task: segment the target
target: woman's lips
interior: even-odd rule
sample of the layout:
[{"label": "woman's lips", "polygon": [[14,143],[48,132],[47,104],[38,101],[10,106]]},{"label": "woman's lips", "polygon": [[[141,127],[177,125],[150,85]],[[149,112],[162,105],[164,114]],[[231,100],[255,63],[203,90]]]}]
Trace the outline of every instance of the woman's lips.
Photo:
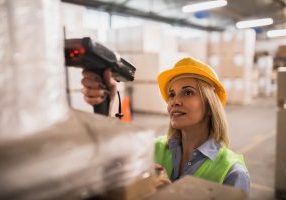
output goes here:
[{"label": "woman's lips", "polygon": [[172,111],[171,114],[172,117],[177,117],[187,114],[185,112],[179,111],[175,110],[177,111]]}]

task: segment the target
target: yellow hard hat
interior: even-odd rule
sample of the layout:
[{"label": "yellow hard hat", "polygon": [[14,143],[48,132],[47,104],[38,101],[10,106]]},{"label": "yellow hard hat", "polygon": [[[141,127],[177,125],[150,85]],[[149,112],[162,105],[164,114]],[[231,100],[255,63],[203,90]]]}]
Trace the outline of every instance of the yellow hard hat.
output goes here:
[{"label": "yellow hard hat", "polygon": [[211,84],[215,89],[215,91],[219,98],[222,104],[225,105],[226,103],[227,97],[226,92],[215,71],[209,66],[196,59],[190,57],[182,59],[181,60],[177,62],[173,68],[162,72],[158,75],[157,79],[161,94],[164,100],[167,101],[168,97],[167,89],[169,81],[176,77],[180,75],[187,74],[193,74],[198,75],[195,77],[201,77],[203,81],[204,80]]}]

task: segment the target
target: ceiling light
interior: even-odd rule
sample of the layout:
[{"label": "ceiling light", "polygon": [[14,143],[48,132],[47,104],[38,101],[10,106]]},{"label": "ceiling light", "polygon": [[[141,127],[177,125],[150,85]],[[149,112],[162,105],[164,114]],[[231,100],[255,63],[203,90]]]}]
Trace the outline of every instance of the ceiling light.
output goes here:
[{"label": "ceiling light", "polygon": [[271,37],[269,38],[275,37],[286,36],[286,29],[276,29],[278,30],[273,30],[267,31],[267,37]]},{"label": "ceiling light", "polygon": [[264,26],[268,25],[273,24],[273,19],[271,18],[263,18],[261,19],[257,19],[242,21],[236,23],[236,27],[239,28],[246,28],[257,27]]},{"label": "ceiling light", "polygon": [[227,1],[225,0],[212,0],[214,1],[209,1],[198,3],[190,4],[183,7],[182,10],[184,12],[195,12],[205,10],[221,7],[225,6],[227,5]]}]

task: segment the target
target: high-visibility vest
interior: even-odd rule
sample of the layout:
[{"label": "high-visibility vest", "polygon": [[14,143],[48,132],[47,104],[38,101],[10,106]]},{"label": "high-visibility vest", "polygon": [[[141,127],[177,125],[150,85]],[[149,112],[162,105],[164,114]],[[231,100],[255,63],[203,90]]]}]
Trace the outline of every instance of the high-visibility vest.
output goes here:
[{"label": "high-visibility vest", "polygon": [[[202,178],[211,181],[222,183],[231,167],[236,163],[240,163],[247,171],[243,156],[235,153],[226,147],[222,146],[219,151],[218,154],[214,160],[206,159],[193,175],[193,176]],[[168,147],[167,142],[167,137],[163,136],[156,139],[155,144],[155,162],[161,165],[165,168],[167,173],[170,178],[172,173],[173,167],[172,154]]]}]

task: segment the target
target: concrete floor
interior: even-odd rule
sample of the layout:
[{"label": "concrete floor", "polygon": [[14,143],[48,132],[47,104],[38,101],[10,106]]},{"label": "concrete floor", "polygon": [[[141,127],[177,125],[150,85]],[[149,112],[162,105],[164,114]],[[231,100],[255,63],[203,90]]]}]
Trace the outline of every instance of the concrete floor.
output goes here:
[{"label": "concrete floor", "polygon": [[[255,99],[250,105],[242,106],[238,106],[230,105],[226,107],[226,111],[229,123],[230,141],[231,139],[230,148],[239,153],[243,153],[251,176],[251,190],[250,199],[269,200],[274,198],[274,180],[275,158],[275,147],[276,125],[276,106],[275,97],[270,98],[263,98]],[[167,116],[161,115],[134,113],[134,122],[145,126],[154,129],[159,136],[166,133],[169,121]]]}]

